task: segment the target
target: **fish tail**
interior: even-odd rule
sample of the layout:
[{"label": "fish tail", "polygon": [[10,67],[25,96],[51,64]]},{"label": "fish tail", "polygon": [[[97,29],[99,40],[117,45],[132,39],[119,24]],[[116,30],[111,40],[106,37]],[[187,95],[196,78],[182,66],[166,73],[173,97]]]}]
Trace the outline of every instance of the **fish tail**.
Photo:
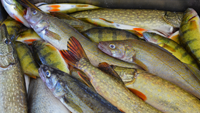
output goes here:
[{"label": "fish tail", "polygon": [[68,49],[69,50],[62,50],[60,51],[64,58],[66,62],[72,65],[72,66],[76,66],[75,65],[79,60],[83,58],[88,59],[85,52],[80,43],[76,38],[72,36],[71,38],[70,36],[70,38],[67,45]]}]

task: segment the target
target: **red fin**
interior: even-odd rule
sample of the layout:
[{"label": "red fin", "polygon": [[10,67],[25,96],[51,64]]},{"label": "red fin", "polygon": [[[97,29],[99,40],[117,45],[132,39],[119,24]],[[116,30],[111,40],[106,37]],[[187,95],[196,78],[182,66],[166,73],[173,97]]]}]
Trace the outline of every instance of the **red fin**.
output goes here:
[{"label": "red fin", "polygon": [[141,92],[135,89],[129,88],[128,88],[130,91],[139,97],[144,101],[148,100],[147,99],[147,97]]},{"label": "red fin", "polygon": [[121,112],[125,113],[123,110],[119,109]]},{"label": "red fin", "polygon": [[23,23],[17,16],[13,15],[15,19],[21,23]]},{"label": "red fin", "polygon": [[61,53],[63,57],[66,61],[68,63],[72,65],[73,66],[75,66],[76,62],[77,62],[82,58],[86,58],[87,60],[87,57],[84,51],[84,50],[79,42],[76,38],[72,36],[71,38],[70,36],[70,38],[67,45],[68,49],[69,50],[60,50]]},{"label": "red fin", "polygon": [[138,33],[143,34],[143,32],[148,31],[146,29],[140,28],[134,28],[132,29],[138,32]]},{"label": "red fin", "polygon": [[32,42],[38,40],[36,39],[27,39],[29,40],[24,40],[24,42]]},{"label": "red fin", "polygon": [[88,87],[91,87],[90,80],[89,78],[82,74],[78,71],[79,72],[77,72],[80,77]]},{"label": "red fin", "polygon": [[114,23],[114,22],[107,20],[103,18],[98,18],[105,21],[109,23]]},{"label": "red fin", "polygon": [[98,67],[99,69],[110,75],[112,75],[116,77],[118,79],[123,82],[118,74],[108,63],[104,62],[103,62],[99,64]]},{"label": "red fin", "polygon": [[55,12],[60,11],[59,7],[61,6],[59,5],[51,5],[47,6],[52,8],[51,9],[47,11],[50,11]]}]

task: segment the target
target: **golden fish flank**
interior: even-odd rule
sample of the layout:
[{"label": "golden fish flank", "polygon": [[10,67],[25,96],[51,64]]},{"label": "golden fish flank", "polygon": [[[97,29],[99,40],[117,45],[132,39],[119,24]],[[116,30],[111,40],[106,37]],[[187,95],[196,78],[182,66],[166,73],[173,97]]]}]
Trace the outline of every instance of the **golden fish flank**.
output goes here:
[{"label": "golden fish flank", "polygon": [[169,53],[160,48],[159,47],[147,42],[135,39],[130,39],[132,40],[114,41],[109,41],[101,42],[98,44],[98,48],[107,54],[121,60],[128,62],[134,62],[136,63],[144,69],[149,72],[173,83],[180,87],[196,96],[196,97],[200,98],[200,84],[198,79],[200,78],[200,74],[196,73],[195,73],[191,70],[183,63]]},{"label": "golden fish flank", "polygon": [[14,48],[13,49],[14,46],[11,41],[10,37],[8,35],[5,25],[1,25],[0,30],[0,54],[0,78],[0,102],[0,111],[6,113],[15,113],[13,112],[20,113],[27,113],[28,107],[27,109],[26,95],[26,91],[24,82],[24,78],[22,70],[17,57],[17,54]]}]

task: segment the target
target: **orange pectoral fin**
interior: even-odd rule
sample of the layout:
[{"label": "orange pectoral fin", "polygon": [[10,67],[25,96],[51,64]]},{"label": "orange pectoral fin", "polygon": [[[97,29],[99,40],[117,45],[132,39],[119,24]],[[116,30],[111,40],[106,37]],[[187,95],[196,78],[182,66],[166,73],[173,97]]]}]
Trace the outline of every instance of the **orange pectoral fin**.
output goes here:
[{"label": "orange pectoral fin", "polygon": [[134,57],[133,56],[133,61],[138,65],[141,67],[146,71],[148,71],[148,69],[146,65],[140,61],[138,60]]},{"label": "orange pectoral fin", "polygon": [[59,7],[60,9],[60,5],[49,5],[48,7],[52,8],[51,9],[47,11],[54,12],[60,11]]},{"label": "orange pectoral fin", "polygon": [[139,97],[144,101],[148,100],[147,99],[147,97],[141,92],[135,89],[129,88],[128,88],[130,91]]},{"label": "orange pectoral fin", "polygon": [[18,17],[14,15],[14,18],[21,23],[23,23]]},{"label": "orange pectoral fin", "polygon": [[88,87],[91,87],[90,79],[84,75],[82,74],[78,71],[79,72],[77,72],[80,77]]}]

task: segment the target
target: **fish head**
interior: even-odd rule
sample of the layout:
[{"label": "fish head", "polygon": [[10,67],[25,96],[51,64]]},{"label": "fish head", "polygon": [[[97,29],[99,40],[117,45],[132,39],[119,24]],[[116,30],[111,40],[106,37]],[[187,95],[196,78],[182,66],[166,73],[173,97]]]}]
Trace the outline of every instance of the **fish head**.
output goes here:
[{"label": "fish head", "polygon": [[143,35],[144,39],[148,42],[150,42],[156,44],[157,44],[158,40],[157,37],[158,35],[154,33],[146,32],[144,32]]},{"label": "fish head", "polygon": [[56,75],[58,74],[56,70],[50,67],[45,65],[41,65],[39,69],[38,70],[40,76],[43,81],[44,82],[45,82],[47,87],[51,90],[53,91],[55,87],[58,82],[58,79]]},{"label": "fish head", "polygon": [[183,14],[180,12],[176,12],[166,11],[164,16],[163,17],[164,21],[172,26],[176,28],[179,28],[180,26],[181,21],[183,17]]},{"label": "fish head", "polygon": [[188,8],[184,13],[183,20],[182,18],[182,23],[187,23],[193,20],[196,20],[196,18],[199,24],[199,17],[197,13],[194,9],[190,8]]},{"label": "fish head", "polygon": [[12,42],[8,34],[7,29],[4,23],[2,26],[1,24],[0,31],[0,67],[4,68],[5,67],[9,66],[11,64],[15,63],[15,60],[13,52],[13,47]]},{"label": "fish head", "polygon": [[48,15],[46,14],[41,11],[37,10],[38,9],[28,7],[26,11],[25,12],[24,18],[26,19],[29,24],[35,31],[35,32],[40,33],[46,28],[48,27],[48,24],[46,20],[47,19],[45,15]]},{"label": "fish head", "polygon": [[107,54],[111,56],[119,59],[128,61],[132,60],[133,56],[135,56],[135,50],[131,48],[131,46],[127,44],[123,43],[123,41],[119,41],[121,40],[117,41],[111,41],[99,42],[98,47],[100,50]]}]

